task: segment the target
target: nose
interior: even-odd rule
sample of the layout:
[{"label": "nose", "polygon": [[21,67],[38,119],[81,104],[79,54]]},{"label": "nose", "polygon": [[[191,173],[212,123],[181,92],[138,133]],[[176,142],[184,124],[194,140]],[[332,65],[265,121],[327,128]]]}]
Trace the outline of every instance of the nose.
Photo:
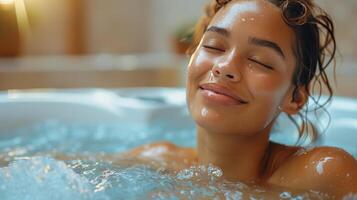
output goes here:
[{"label": "nose", "polygon": [[228,63],[218,63],[220,64],[216,64],[212,69],[212,71],[213,75],[217,78],[220,78],[235,82],[237,82],[241,80],[241,75],[238,69],[237,70],[235,66],[232,66]]}]

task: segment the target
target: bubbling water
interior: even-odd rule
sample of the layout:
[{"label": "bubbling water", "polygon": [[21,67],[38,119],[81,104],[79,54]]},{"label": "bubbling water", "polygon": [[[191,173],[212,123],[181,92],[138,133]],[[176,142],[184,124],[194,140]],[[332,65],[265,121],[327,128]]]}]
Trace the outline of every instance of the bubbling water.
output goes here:
[{"label": "bubbling water", "polygon": [[238,182],[233,183],[224,180],[222,170],[212,165],[199,165],[176,171],[168,170],[162,167],[163,163],[151,163],[143,162],[138,158],[125,158],[118,156],[114,159],[106,159],[108,154],[113,155],[143,144],[161,140],[167,140],[182,146],[195,147],[194,127],[183,130],[169,130],[156,125],[149,127],[142,127],[127,125],[64,125],[59,123],[49,122],[8,134],[1,134],[0,145],[0,199],[5,200],[32,199],[49,199],[53,200],[62,199],[94,200],[125,199],[230,199],[329,199],[328,196],[315,192],[290,191],[283,188],[270,187],[269,189],[254,185],[249,185]]},{"label": "bubbling water", "polygon": [[98,200],[111,199],[265,199],[318,199],[327,199],[325,198],[320,198],[318,194],[311,193],[295,194],[285,191],[280,193],[268,191],[262,188],[249,186],[242,183],[233,183],[227,182],[221,179],[223,173],[219,168],[212,166],[193,166],[175,173],[171,174],[156,170],[146,165],[139,164],[128,167],[122,167],[109,162],[92,160],[88,161],[80,160],[59,161],[49,157],[23,157],[15,160],[6,167],[0,168],[0,195],[1,199],[11,200],[24,199],[51,199],[55,200],[60,199]]}]

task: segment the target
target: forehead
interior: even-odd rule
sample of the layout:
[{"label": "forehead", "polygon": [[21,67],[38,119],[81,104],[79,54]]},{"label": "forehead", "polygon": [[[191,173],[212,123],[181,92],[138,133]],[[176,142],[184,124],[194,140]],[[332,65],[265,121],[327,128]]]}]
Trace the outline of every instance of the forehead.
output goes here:
[{"label": "forehead", "polygon": [[257,3],[259,2],[251,1],[231,1],[230,3],[225,6],[221,9],[219,11],[215,16],[212,21],[212,23],[217,24],[218,24],[223,27],[229,27],[235,25],[238,20],[242,20],[244,17],[248,17],[250,14],[253,18],[253,15],[263,15],[262,10],[263,12],[263,10],[262,6]]},{"label": "forehead", "polygon": [[213,18],[209,26],[216,26],[227,29],[232,37],[256,37],[274,41],[288,53],[292,53],[292,46],[294,39],[294,34],[291,28],[283,20],[280,9],[268,1],[266,0],[235,0],[237,1],[232,1],[222,8]]}]

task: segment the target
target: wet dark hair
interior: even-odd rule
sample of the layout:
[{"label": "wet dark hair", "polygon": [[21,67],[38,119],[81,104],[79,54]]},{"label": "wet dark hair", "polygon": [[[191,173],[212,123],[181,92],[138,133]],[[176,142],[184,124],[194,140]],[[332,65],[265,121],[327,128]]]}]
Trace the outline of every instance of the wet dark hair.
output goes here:
[{"label": "wet dark hair", "polygon": [[[334,25],[330,16],[322,8],[318,6],[311,0],[267,0],[281,9],[282,17],[285,22],[289,25],[295,34],[296,40],[294,46],[294,52],[296,59],[296,67],[293,75],[292,82],[294,86],[293,95],[293,100],[299,97],[298,89],[302,88],[306,91],[309,97],[316,105],[312,111],[316,111],[322,109],[327,112],[324,108],[331,100],[333,95],[333,91],[326,72],[327,68],[332,62],[335,73],[335,65],[336,43],[334,33]],[[240,0],[213,0],[210,4],[206,6],[205,13],[196,26],[193,42],[187,53],[190,55],[195,51],[204,33],[215,14],[223,7],[230,2]],[[318,138],[318,131],[308,117],[309,108],[306,106],[299,110],[298,116],[302,120],[300,125],[293,116],[288,115],[298,130],[300,135],[298,143],[303,143],[306,139],[308,135],[312,142]],[[322,104],[320,101],[322,94],[326,89],[327,94],[327,98]],[[315,89],[318,92],[315,94]]]}]

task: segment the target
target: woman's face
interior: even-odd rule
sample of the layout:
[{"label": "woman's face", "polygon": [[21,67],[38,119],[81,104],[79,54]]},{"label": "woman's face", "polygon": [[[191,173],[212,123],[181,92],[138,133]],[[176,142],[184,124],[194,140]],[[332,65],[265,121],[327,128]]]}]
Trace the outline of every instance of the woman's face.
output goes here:
[{"label": "woman's face", "polygon": [[211,21],[199,45],[191,58],[188,68],[187,91],[187,100],[190,112],[193,118],[199,126],[212,132],[227,134],[233,134],[250,135],[259,133],[270,126],[279,112],[278,106],[284,107],[284,102],[288,102],[291,98],[291,85],[293,72],[295,67],[295,58],[293,52],[294,33],[282,19],[280,9],[266,0],[244,1],[232,1],[220,10]]}]

